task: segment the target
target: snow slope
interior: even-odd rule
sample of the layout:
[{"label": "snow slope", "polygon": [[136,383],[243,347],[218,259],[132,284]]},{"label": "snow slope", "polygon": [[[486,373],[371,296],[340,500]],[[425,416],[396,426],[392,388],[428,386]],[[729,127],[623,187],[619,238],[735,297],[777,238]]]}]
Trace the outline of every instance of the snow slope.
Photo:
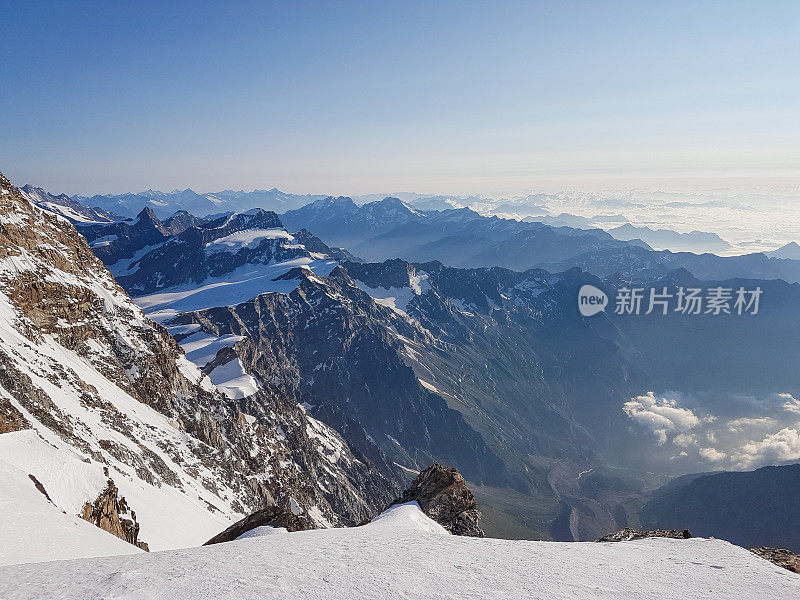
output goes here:
[{"label": "snow slope", "polygon": [[7,515],[0,528],[0,565],[56,560],[70,558],[81,558],[142,553],[143,551],[72,514],[66,514],[37,490],[28,474],[0,459],[0,479],[4,483],[0,487],[0,513]]},{"label": "snow slope", "polygon": [[244,366],[237,357],[226,364],[218,366],[211,371],[209,375],[213,383],[229,397],[233,399],[243,398],[254,394],[259,388],[258,384],[254,378],[245,372]]},{"label": "snow slope", "polygon": [[[85,539],[92,544],[85,547],[75,544],[53,546],[53,539],[63,527],[60,521],[41,520],[28,522],[25,535],[11,534],[20,513],[27,511],[28,494],[20,494],[18,488],[3,488],[0,495],[5,504],[0,519],[0,564],[7,564],[105,555],[108,544],[96,543],[106,537],[122,544],[127,553],[139,552],[137,548],[77,518],[84,502],[95,498],[106,483],[102,465],[83,456],[36,422],[36,429],[0,434],[0,460],[36,477],[42,483],[60,517],[65,513],[103,535]],[[142,480],[126,465],[120,461],[109,460],[107,467],[119,490],[136,512],[141,527],[140,536],[154,550],[194,546],[199,545],[229,525],[238,515],[224,501],[201,486],[179,468],[175,469],[181,479],[181,487],[166,485],[152,485]],[[157,435],[164,435],[166,418],[145,420]],[[174,433],[165,437],[177,447],[183,446],[185,434]],[[208,504],[219,506],[217,511],[209,512]]]},{"label": "snow slope", "polygon": [[234,253],[243,248],[255,248],[265,239],[283,239],[289,241],[293,241],[294,237],[284,229],[272,228],[260,229],[240,231],[217,239],[210,243],[206,244],[206,253],[211,254],[216,252],[225,251]]},{"label": "snow slope", "polygon": [[412,505],[404,505],[363,527],[321,530],[254,537],[206,547],[127,557],[113,557],[0,568],[0,596],[9,600],[35,598],[82,599],[86,598],[211,599],[221,598],[342,599],[387,598],[428,599],[436,598],[551,599],[745,599],[800,597],[800,577],[724,541],[704,539],[676,540],[662,538],[620,543],[535,542],[457,537],[428,530],[433,522]]}]

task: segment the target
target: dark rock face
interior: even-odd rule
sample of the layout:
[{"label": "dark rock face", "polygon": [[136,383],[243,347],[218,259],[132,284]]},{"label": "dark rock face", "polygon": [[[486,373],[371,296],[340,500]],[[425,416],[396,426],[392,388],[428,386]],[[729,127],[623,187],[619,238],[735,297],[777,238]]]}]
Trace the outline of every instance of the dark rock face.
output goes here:
[{"label": "dark rock face", "polygon": [[628,541],[649,538],[689,539],[692,537],[691,533],[687,528],[681,531],[675,530],[664,530],[660,529],[643,531],[630,528],[626,528],[602,537],[596,540],[598,542],[615,542]]},{"label": "dark rock face", "polygon": [[167,230],[151,209],[145,208],[132,220],[128,220],[110,225],[103,225],[84,227],[80,230],[90,243],[95,254],[107,264],[112,264],[122,259],[129,258],[143,248],[156,245],[166,240],[168,236]]},{"label": "dark rock face", "polygon": [[93,502],[86,502],[80,515],[83,519],[145,551],[149,551],[148,545],[144,542],[138,540],[140,526],[136,521],[136,515],[134,511],[130,510],[124,497],[118,498],[118,491],[112,479],[108,479],[107,486]]},{"label": "dark rock face", "polygon": [[189,228],[190,227],[199,227],[204,221],[204,220],[184,210],[180,210],[163,222],[163,225],[169,235],[176,235]]},{"label": "dark rock face", "polygon": [[260,526],[269,526],[277,528],[285,528],[290,532],[303,531],[311,528],[305,519],[292,513],[290,510],[276,506],[268,506],[240,520],[206,542],[204,545],[233,541],[245,533]]},{"label": "dark rock face", "polygon": [[768,560],[778,566],[800,575],[800,555],[799,555],[788,550],[770,547],[760,547],[758,548],[749,548],[750,551],[764,559]]},{"label": "dark rock face", "polygon": [[313,252],[321,253],[331,257],[340,262],[350,262],[359,263],[364,261],[343,248],[337,248],[326,245],[322,240],[305,229],[302,229],[293,234],[296,242],[303,245],[308,251]]},{"label": "dark rock face", "polygon": [[[200,324],[203,330],[218,336],[231,334],[246,337],[233,347],[246,370],[261,381],[276,386],[279,392],[314,407],[313,415],[342,433],[349,445],[381,467],[384,475],[400,482],[405,478],[393,462],[417,469],[439,459],[456,465],[474,481],[496,484],[507,481],[503,464],[459,412],[448,407],[445,401],[420,385],[412,369],[405,364],[397,336],[392,333],[391,327],[410,336],[417,334],[392,310],[377,304],[365,293],[356,287],[343,269],[337,268],[325,279],[301,270],[287,273],[284,277],[297,277],[300,285],[288,295],[265,293],[243,304],[181,314],[173,324]],[[212,361],[204,369],[212,369],[217,365]]]},{"label": "dark rock face", "polygon": [[392,505],[417,502],[424,513],[454,535],[477,537],[485,537],[484,531],[479,527],[480,513],[475,498],[468,488],[464,479],[456,469],[435,463],[419,474],[406,491],[392,503]]}]

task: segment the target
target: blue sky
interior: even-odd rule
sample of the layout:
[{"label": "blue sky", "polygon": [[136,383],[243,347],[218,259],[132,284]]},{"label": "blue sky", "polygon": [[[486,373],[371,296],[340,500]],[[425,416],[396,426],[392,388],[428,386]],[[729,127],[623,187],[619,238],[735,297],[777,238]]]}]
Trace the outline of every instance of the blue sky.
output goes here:
[{"label": "blue sky", "polygon": [[288,191],[349,194],[396,191],[459,193],[656,185],[664,188],[676,182],[800,181],[800,2],[341,2],[230,3],[0,2],[0,82],[0,169],[19,185],[30,181],[56,192],[91,193],[190,187],[201,191],[276,186]]}]

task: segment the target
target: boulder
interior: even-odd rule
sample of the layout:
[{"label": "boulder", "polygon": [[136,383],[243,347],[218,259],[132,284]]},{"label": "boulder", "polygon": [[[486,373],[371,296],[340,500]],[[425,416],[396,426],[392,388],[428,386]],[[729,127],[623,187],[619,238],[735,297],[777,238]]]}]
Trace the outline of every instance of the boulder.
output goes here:
[{"label": "boulder", "polygon": [[93,502],[85,502],[80,515],[83,519],[145,551],[150,551],[147,543],[138,540],[140,526],[137,522],[135,512],[130,509],[124,497],[118,498],[118,490],[113,480],[109,478],[106,487]]},{"label": "boulder", "polygon": [[282,527],[291,532],[311,529],[306,519],[294,514],[288,509],[275,506],[268,506],[247,516],[232,525],[203,544],[206,545],[232,541],[245,533],[260,526]]},{"label": "boulder", "polygon": [[477,503],[463,477],[455,468],[447,467],[438,463],[434,463],[420,473],[405,492],[393,502],[389,506],[412,502],[416,502],[424,513],[454,535],[477,537],[485,537],[484,531],[479,527],[480,514]]}]

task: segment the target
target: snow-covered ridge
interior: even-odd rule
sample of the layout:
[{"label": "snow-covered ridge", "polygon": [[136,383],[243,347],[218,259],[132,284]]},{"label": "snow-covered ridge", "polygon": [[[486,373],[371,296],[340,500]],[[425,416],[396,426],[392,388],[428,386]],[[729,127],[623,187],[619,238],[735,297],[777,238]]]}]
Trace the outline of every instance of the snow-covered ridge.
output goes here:
[{"label": "snow-covered ridge", "polygon": [[120,217],[98,208],[91,208],[64,194],[56,196],[47,192],[41,188],[37,188],[27,184],[19,190],[22,195],[33,204],[60,216],[64,217],[76,224],[112,223]]},{"label": "snow-covered ridge", "polygon": [[434,523],[413,505],[401,505],[363,527],[295,532],[251,537],[212,546],[147,555],[12,566],[0,569],[0,596],[71,599],[101,597],[285,599],[321,599],[404,598],[426,600],[433,598],[493,598],[497,599],[546,598],[570,600],[627,599],[737,599],[788,598],[800,595],[800,578],[740,548],[723,541],[704,539],[677,540],[660,538],[620,543],[538,542],[457,537],[430,528]]}]

